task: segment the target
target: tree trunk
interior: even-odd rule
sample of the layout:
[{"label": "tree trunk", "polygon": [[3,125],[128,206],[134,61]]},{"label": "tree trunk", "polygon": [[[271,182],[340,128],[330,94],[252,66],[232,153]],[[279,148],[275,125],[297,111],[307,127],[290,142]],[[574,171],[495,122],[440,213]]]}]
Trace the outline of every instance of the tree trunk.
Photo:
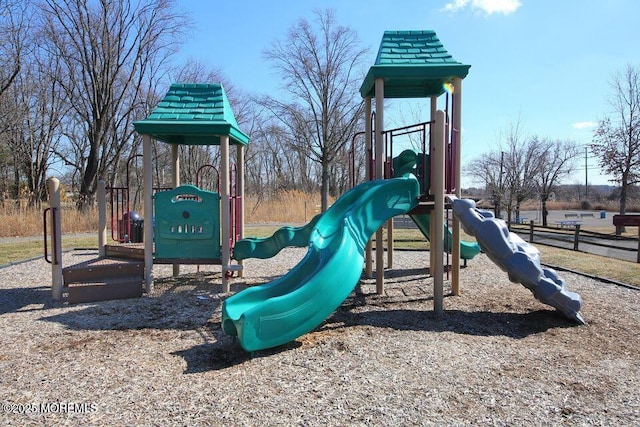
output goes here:
[{"label": "tree trunk", "polygon": [[500,218],[501,212],[501,199],[498,195],[494,195],[494,217],[496,218]]},{"label": "tree trunk", "polygon": [[329,166],[326,161],[323,160],[321,170],[321,212],[325,212],[328,208],[329,180],[330,182],[329,170]]},{"label": "tree trunk", "polygon": [[14,167],[14,183],[12,187],[12,193],[14,194],[11,194],[18,204],[19,207],[20,189],[20,172],[19,167],[15,166]]},{"label": "tree trunk", "polygon": [[[627,191],[628,185],[627,178],[626,174],[623,174],[621,182],[620,205],[619,204],[620,210],[620,214],[622,215],[626,214]],[[625,226],[616,226],[616,235],[619,236],[626,231]]]},{"label": "tree trunk", "polygon": [[547,227],[548,223],[548,217],[547,202],[546,198],[541,200],[542,204],[542,223],[543,227]]},{"label": "tree trunk", "polygon": [[87,164],[83,175],[81,181],[77,203],[77,208],[82,211],[84,211],[92,206],[94,193],[95,192],[98,172],[98,157],[97,153],[99,144],[96,136],[95,140],[92,140],[89,155],[87,159]]}]

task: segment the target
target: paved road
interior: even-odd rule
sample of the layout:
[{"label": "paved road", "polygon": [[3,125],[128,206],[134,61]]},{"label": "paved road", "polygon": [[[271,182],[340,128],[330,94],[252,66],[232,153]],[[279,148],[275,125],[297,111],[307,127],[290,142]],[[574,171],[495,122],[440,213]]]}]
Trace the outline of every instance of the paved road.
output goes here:
[{"label": "paved road", "polygon": [[[550,226],[560,225],[569,221],[577,221],[583,228],[595,227],[599,229],[608,228],[612,236],[611,239],[581,235],[578,250],[607,257],[636,262],[638,245],[637,240],[618,240],[613,237],[615,230],[613,223],[613,216],[617,212],[568,210],[549,211],[548,222]],[[573,235],[561,236],[536,230],[535,243],[547,244],[553,246],[558,246],[569,249],[573,249],[574,243]],[[534,220],[537,224],[541,224],[541,215],[539,211],[523,211],[520,217]],[[630,249],[630,251],[604,247],[599,245],[608,245],[622,247]],[[554,240],[545,238],[545,234],[557,238],[562,237],[563,241]],[[524,233],[520,236],[528,241],[529,235]],[[590,242],[600,244],[589,244]],[[607,229],[600,232],[607,232]]]},{"label": "paved road", "polygon": [[[589,211],[567,210],[550,211],[548,217],[548,224],[552,226],[560,223],[563,221],[578,221],[582,226],[593,227],[610,227],[612,234],[615,230],[612,220],[614,212],[604,212],[604,218],[601,218],[601,211]],[[406,215],[394,217],[394,226],[398,228],[417,228],[411,219]],[[521,217],[523,221],[527,223],[532,219],[537,225],[542,223],[541,213],[537,211],[521,211]]]},{"label": "paved road", "polygon": [[[638,245],[637,240],[621,240],[592,237],[581,235],[578,250],[606,257],[636,262]],[[588,211],[566,210],[564,211],[550,211],[548,218],[548,224],[552,226],[565,221],[579,221],[582,227],[608,227],[613,237],[615,230],[612,221],[614,212],[605,212],[603,219],[600,211]],[[572,234],[562,236],[537,230],[534,243],[544,244],[573,250],[574,238]],[[394,217],[394,227],[402,229],[413,229],[417,227],[407,215]],[[541,224],[541,216],[539,212],[533,211],[521,211],[521,217],[527,221],[534,220],[536,224]],[[630,251],[603,247],[588,242],[628,248]],[[518,233],[525,241],[529,241],[529,232],[524,233]],[[558,238],[564,239],[559,242]]]},{"label": "paved road", "polygon": [[[578,221],[582,226],[591,227],[610,227],[612,234],[615,230],[613,223],[613,216],[616,212],[595,211],[565,210],[554,210],[549,212],[547,219],[549,226],[554,226],[566,221]],[[521,211],[520,217],[527,223],[531,220],[534,220],[536,224],[542,224],[542,216],[540,211]],[[604,219],[602,217],[604,212]]]},{"label": "paved road", "polygon": [[[617,240],[613,238],[609,239],[581,235],[578,248],[580,251],[607,257],[612,258],[635,262],[637,261],[637,254],[638,244],[636,240]],[[570,234],[563,235],[537,230],[534,237],[534,244],[543,244],[560,247],[572,250],[574,246],[574,236]],[[529,232],[516,233],[521,236],[525,241],[529,241]],[[626,248],[630,250],[627,250],[604,247],[600,245],[608,245]]]}]

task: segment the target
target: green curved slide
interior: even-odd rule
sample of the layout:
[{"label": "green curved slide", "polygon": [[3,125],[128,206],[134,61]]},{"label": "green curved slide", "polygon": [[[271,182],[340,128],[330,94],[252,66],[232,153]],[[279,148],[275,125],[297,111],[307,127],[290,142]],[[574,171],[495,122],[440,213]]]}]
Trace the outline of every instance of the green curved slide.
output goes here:
[{"label": "green curved slide", "polygon": [[419,192],[419,183],[411,173],[402,177],[385,180],[370,181],[353,188],[337,200],[320,218],[311,232],[308,252],[299,264],[283,276],[268,284],[249,288],[225,300],[222,309],[222,328],[228,334],[237,336],[242,347],[249,352],[274,347],[291,341],[315,328],[335,310],[353,290],[360,279],[364,260],[364,248],[371,235],[389,218],[409,211],[416,205]]},{"label": "green curved slide", "polygon": [[[481,250],[480,246],[475,242],[460,241],[460,258],[466,260],[473,259]],[[426,238],[430,240],[430,214],[422,214],[420,215],[410,215],[410,216]],[[445,250],[451,253],[452,243],[452,232],[445,223],[446,240],[445,243]]]},{"label": "green curved slide", "polygon": [[270,237],[266,238],[244,238],[235,243],[233,251],[233,259],[240,260],[251,258],[265,259],[273,257],[285,247],[304,247],[308,246],[311,233],[322,214],[317,214],[310,222],[303,226],[299,227],[286,226],[279,229]]}]

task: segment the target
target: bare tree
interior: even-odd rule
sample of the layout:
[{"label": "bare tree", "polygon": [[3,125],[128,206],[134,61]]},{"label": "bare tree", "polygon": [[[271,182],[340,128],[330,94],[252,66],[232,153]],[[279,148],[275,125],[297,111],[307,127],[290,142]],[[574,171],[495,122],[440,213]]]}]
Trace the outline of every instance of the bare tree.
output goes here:
[{"label": "bare tree", "polygon": [[19,159],[20,170],[24,178],[30,206],[39,206],[46,196],[46,174],[54,159],[54,153],[60,138],[60,127],[63,115],[68,108],[63,102],[59,86],[56,82],[56,78],[50,78],[59,72],[59,66],[58,62],[47,56],[40,57],[40,50],[36,49],[25,61],[26,66],[21,69],[13,85],[7,92],[7,99],[10,96],[19,119],[15,121],[12,134],[13,150],[14,155]]},{"label": "bare tree", "polygon": [[520,120],[514,124],[511,124],[507,135],[507,142],[504,159],[505,180],[508,191],[506,200],[507,216],[507,221],[511,223],[511,216],[513,211],[515,211],[516,218],[520,218],[520,207],[523,202],[535,195],[535,178],[538,172],[539,160],[539,153],[537,145],[531,140],[527,140],[523,137]]},{"label": "bare tree", "polygon": [[362,119],[364,103],[358,93],[358,86],[361,80],[360,65],[366,51],[362,48],[355,30],[337,24],[333,10],[315,11],[315,26],[303,19],[291,27],[285,40],[276,41],[265,53],[266,58],[271,61],[283,79],[284,89],[289,95],[287,101],[269,97],[262,102],[279,120],[290,136],[296,150],[321,166],[321,207],[324,212],[328,206],[331,168],[344,145],[350,142]]},{"label": "bare tree", "polygon": [[28,36],[29,32],[29,13],[31,6],[30,1],[16,0],[4,0],[0,2],[0,96],[13,84],[19,73],[23,64],[23,59],[28,52],[29,46],[32,39]]},{"label": "bare tree", "polygon": [[[604,172],[613,176],[613,180],[621,184],[620,203],[620,213],[625,214],[629,188],[634,185],[640,183],[640,68],[628,65],[625,70],[615,73],[610,84],[612,92],[609,102],[613,109],[612,115],[600,120],[598,127],[595,131],[590,149],[599,159],[598,161]],[[617,234],[621,233],[623,229],[617,228]]]},{"label": "bare tree", "polygon": [[170,55],[180,42],[189,21],[175,8],[175,0],[143,0],[132,2],[125,0],[44,0],[41,5],[44,33],[43,41],[52,56],[57,58],[64,72],[58,82],[66,100],[72,109],[66,120],[68,150],[58,150],[60,157],[77,171],[80,180],[78,207],[91,205],[99,176],[106,177],[111,182],[124,148],[133,142],[134,131],[131,122],[140,118],[135,115],[140,103],[144,101],[156,81],[161,78]]},{"label": "bare tree", "polygon": [[16,134],[16,124],[20,122],[23,110],[16,108],[15,99],[7,99],[6,94],[15,82],[18,75],[23,68],[24,58],[28,55],[32,38],[28,36],[31,34],[29,17],[31,8],[31,2],[18,0],[2,0],[0,4],[0,133],[2,137],[0,141],[0,167],[2,171],[0,178],[0,203],[4,203],[6,197],[18,198],[21,178],[19,157],[13,148],[12,143],[20,136]]},{"label": "bare tree", "polygon": [[477,178],[485,182],[488,191],[492,196],[496,216],[500,217],[501,209],[505,208],[507,215],[507,221],[511,223],[513,211],[518,218],[521,204],[535,194],[535,177],[538,172],[539,158],[538,146],[533,142],[525,140],[523,136],[520,121],[509,125],[509,129],[498,146],[498,150],[483,155],[471,163],[470,173]]},{"label": "bare tree", "polygon": [[575,142],[569,140],[565,141],[534,137],[530,143],[536,147],[538,151],[537,160],[538,166],[537,173],[535,177],[536,188],[542,205],[542,220],[545,227],[548,225],[547,218],[548,216],[547,203],[553,192],[556,185],[560,184],[563,178],[570,176],[573,172],[576,159],[580,154],[580,150],[578,146]]},{"label": "bare tree", "polygon": [[[255,123],[254,116],[255,103],[252,98],[234,85],[224,74],[221,69],[209,66],[194,60],[190,60],[185,63],[173,69],[171,73],[172,82],[189,83],[221,83],[224,88],[239,128],[247,132],[251,125]],[[205,165],[219,165],[219,147],[211,146],[181,146],[180,150],[181,166],[181,181],[195,183],[198,170]],[[202,169],[201,176],[209,175],[210,181],[214,181],[219,178],[212,175],[210,168]]]},{"label": "bare tree", "polygon": [[498,152],[491,152],[482,154],[478,157],[470,162],[467,171],[470,175],[474,177],[480,182],[484,182],[487,193],[490,195],[494,208],[494,213],[496,217],[500,217],[503,204],[502,201],[506,198],[507,190],[504,179],[504,153],[500,151]]}]

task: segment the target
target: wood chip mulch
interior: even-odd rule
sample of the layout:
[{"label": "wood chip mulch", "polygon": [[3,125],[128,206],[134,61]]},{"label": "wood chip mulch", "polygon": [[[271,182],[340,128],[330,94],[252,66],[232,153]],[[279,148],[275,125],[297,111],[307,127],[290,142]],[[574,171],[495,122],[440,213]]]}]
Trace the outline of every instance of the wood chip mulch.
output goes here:
[{"label": "wood chip mulch", "polygon": [[[215,267],[184,266],[182,275],[173,279],[170,266],[157,266],[154,293],[137,299],[71,305],[53,301],[50,296],[50,266],[40,259],[0,269],[0,400],[3,404],[0,426],[115,426],[406,425],[640,425],[640,292],[563,272],[568,288],[581,294],[585,302],[582,313],[588,324],[580,327],[534,299],[530,291],[513,282],[483,255],[477,257],[461,272],[461,296],[446,296],[444,316],[433,316],[432,279],[428,273],[428,252],[395,252],[395,267],[387,272],[386,295],[375,295],[375,280],[363,278],[343,305],[317,329],[284,346],[248,354],[220,329],[220,308],[226,295],[221,293],[220,274]],[[232,291],[271,280],[285,273],[305,254],[305,249],[287,249],[270,260],[248,260],[245,277],[233,280]],[[89,258],[96,253],[75,251],[64,255],[65,266]]]}]

